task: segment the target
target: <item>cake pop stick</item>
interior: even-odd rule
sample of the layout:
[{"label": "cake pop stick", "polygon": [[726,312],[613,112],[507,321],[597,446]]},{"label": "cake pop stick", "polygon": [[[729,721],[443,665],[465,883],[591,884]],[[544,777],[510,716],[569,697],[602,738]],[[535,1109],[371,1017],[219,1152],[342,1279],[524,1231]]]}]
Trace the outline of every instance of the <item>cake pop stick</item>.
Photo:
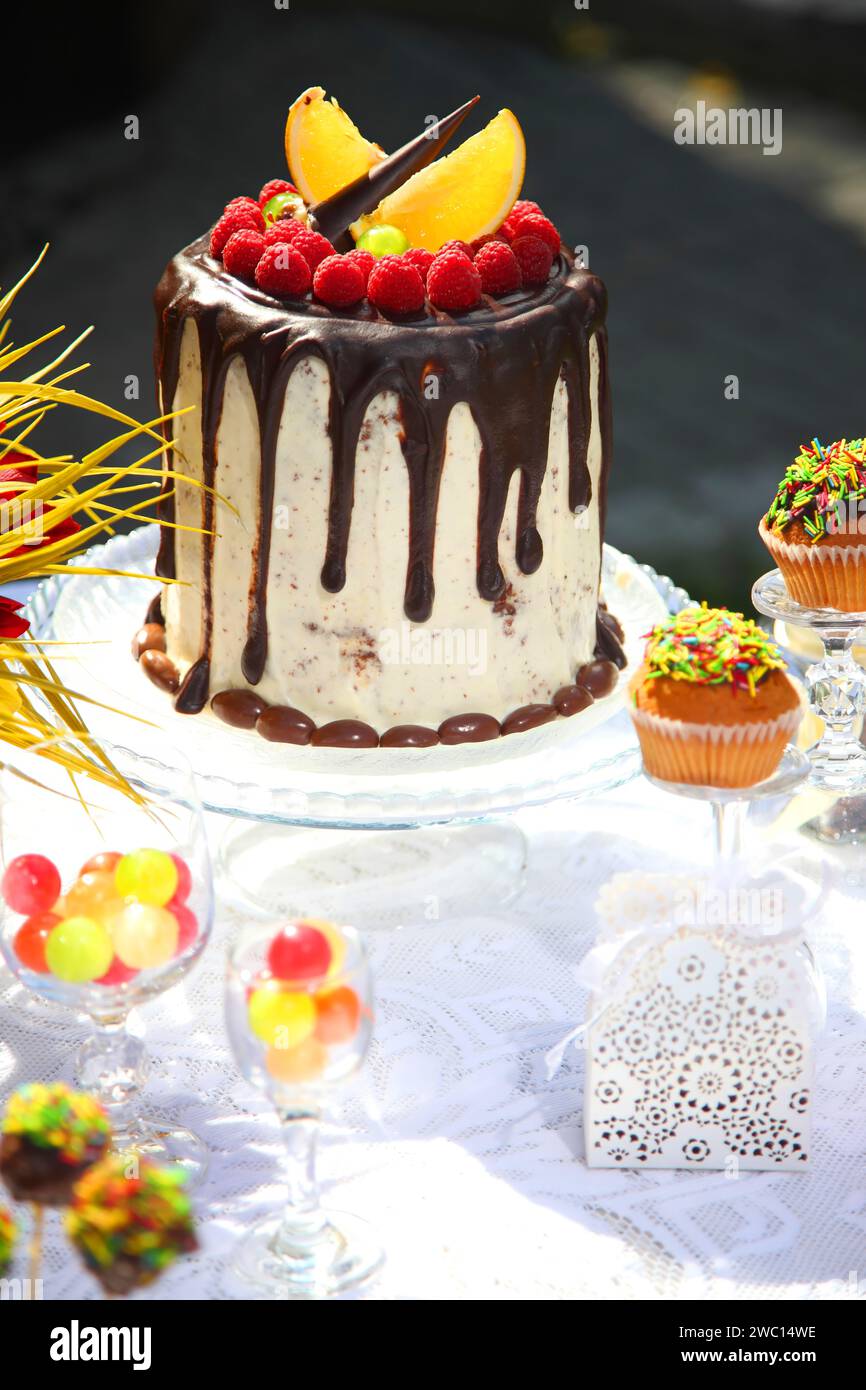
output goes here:
[{"label": "cake pop stick", "polygon": [[347,230],[359,217],[374,210],[382,200],[436,158],[479,99],[477,95],[452,113],[440,120],[339,191],[311,208],[309,214],[310,225],[330,239],[338,251],[350,249],[353,244]]},{"label": "cake pop stick", "polygon": [[35,1299],[37,1284],[41,1268],[44,1228],[44,1205],[33,1201],[30,1206],[32,1220],[29,1247],[28,1291],[30,1300]]}]

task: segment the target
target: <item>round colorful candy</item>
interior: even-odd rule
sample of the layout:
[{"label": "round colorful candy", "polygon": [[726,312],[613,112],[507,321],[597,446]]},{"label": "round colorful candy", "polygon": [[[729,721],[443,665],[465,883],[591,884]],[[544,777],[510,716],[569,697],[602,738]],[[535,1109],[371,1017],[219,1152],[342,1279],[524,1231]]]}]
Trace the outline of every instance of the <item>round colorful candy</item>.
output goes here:
[{"label": "round colorful candy", "polygon": [[178,937],[176,954],[180,955],[193,944],[198,935],[198,922],[194,913],[182,903],[173,900],[167,909],[176,920],[178,925]]},{"label": "round colorful candy", "polygon": [[66,916],[86,916],[98,918],[111,914],[112,910],[121,904],[116,891],[114,873],[108,870],[92,870],[83,873],[70,887],[65,896]]},{"label": "round colorful candy", "polygon": [[380,224],[370,228],[359,237],[356,244],[358,249],[367,251],[375,257],[380,258],[386,255],[400,255],[409,248],[409,242],[402,230],[389,224]]},{"label": "round colorful candy", "polygon": [[316,1018],[316,1010],[312,998],[304,993],[287,991],[282,988],[279,981],[271,981],[253,992],[248,1002],[248,1020],[252,1032],[271,1047],[285,1049],[295,1047],[313,1032]]},{"label": "round colorful candy", "polygon": [[40,974],[50,974],[50,968],[46,960],[45,949],[48,936],[61,919],[56,913],[47,912],[38,914],[27,919],[20,927],[14,938],[14,948],[17,958],[25,968]]},{"label": "round colorful candy", "polygon": [[114,954],[112,943],[107,931],[103,925],[87,917],[73,917],[64,919],[53,927],[47,938],[45,950],[46,961],[51,972],[58,978],[69,983],[85,983],[103,976],[110,967]]},{"label": "round colorful candy", "polygon": [[137,969],[126,966],[116,954],[110,966],[106,973],[94,982],[100,985],[107,986],[117,986],[128,982],[138,974]]},{"label": "round colorful candy", "polygon": [[304,201],[297,193],[285,192],[273,196],[264,204],[262,211],[266,224],[276,222],[286,217],[293,217],[304,210]]},{"label": "round colorful candy", "polygon": [[16,857],[8,864],[2,879],[2,892],[7,903],[14,911],[28,916],[47,911],[55,905],[61,890],[60,875],[56,866],[49,858],[39,854],[27,854]]},{"label": "round colorful candy", "polygon": [[302,924],[314,927],[325,936],[331,948],[331,961],[326,974],[326,979],[332,979],[342,971],[347,949],[346,937],[338,926],[332,922],[324,919],[304,918]]},{"label": "round colorful candy", "polygon": [[163,965],[175,955],[178,943],[179,927],[176,917],[164,908],[140,902],[130,902],[112,921],[111,932],[116,952],[123,964],[134,969],[151,969]]},{"label": "round colorful candy", "polygon": [[135,898],[139,903],[163,908],[172,898],[177,890],[179,878],[177,868],[170,854],[157,849],[141,849],[122,856],[115,870],[115,886],[118,896],[125,898]]},{"label": "round colorful candy", "polygon": [[192,878],[190,870],[185,860],[173,852],[170,856],[177,870],[178,878],[177,886],[171,900],[171,904],[182,904],[186,902],[192,889]]},{"label": "round colorful candy", "polygon": [[332,961],[332,951],[327,937],[315,926],[300,920],[282,929],[271,941],[267,958],[269,968],[274,976],[282,980],[299,982],[323,978],[327,973]]},{"label": "round colorful candy", "polygon": [[327,1049],[317,1038],[310,1036],[296,1046],[287,1048],[276,1046],[269,1047],[266,1055],[265,1064],[268,1072],[274,1079],[286,1084],[298,1085],[315,1079],[320,1076],[327,1066],[328,1056]]},{"label": "round colorful candy", "polygon": [[316,1014],[315,1037],[325,1044],[331,1045],[344,1043],[350,1040],[357,1031],[360,1022],[361,1008],[360,1000],[356,992],[348,986],[339,986],[333,989],[321,992],[315,996]]},{"label": "round colorful candy", "polygon": [[79,872],[79,877],[91,872],[114,871],[123,856],[118,852],[103,851],[94,855],[83,864]]}]

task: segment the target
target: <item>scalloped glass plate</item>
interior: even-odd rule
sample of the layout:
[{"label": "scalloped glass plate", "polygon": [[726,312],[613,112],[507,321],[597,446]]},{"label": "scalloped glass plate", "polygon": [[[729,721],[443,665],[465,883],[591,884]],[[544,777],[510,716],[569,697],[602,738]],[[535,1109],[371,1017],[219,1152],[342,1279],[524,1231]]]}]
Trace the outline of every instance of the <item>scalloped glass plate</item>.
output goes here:
[{"label": "scalloped glass plate", "polygon": [[[161,787],[160,762],[148,752],[148,727],[130,722],[130,715],[154,724],[185,751],[196,775],[203,805],[214,812],[283,824],[331,828],[396,828],[474,821],[559,799],[588,796],[625,783],[639,772],[638,750],[627,721],[613,718],[624,708],[625,684],[581,714],[500,741],[444,748],[352,750],[318,749],[268,743],[253,733],[230,729],[208,711],[193,717],[176,714],[168,697],[150,684],[129,655],[131,637],[141,623],[152,589],[137,579],[74,574],[74,568],[43,581],[28,604],[32,635],[38,639],[87,644],[62,656],[62,674],[67,685],[91,699],[115,708],[86,707],[90,732],[128,749],[124,772],[138,784],[158,792]],[[626,632],[626,652],[632,665],[641,655],[643,634],[660,618],[689,602],[685,592],[610,546],[604,546],[603,592]],[[149,526],[90,550],[78,563],[153,574],[158,529]]]}]

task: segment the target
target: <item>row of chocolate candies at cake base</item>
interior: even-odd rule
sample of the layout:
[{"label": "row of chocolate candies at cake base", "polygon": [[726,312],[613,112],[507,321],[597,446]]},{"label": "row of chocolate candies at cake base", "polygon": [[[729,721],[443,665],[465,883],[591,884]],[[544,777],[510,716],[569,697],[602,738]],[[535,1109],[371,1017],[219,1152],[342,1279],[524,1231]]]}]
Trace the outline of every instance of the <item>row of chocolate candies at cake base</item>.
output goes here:
[{"label": "row of chocolate candies at cake base", "polygon": [[[184,1176],[141,1159],[137,1155],[111,1153],[111,1130],[106,1112],[92,1096],[59,1083],[28,1083],[11,1095],[0,1124],[0,1177],[14,1201],[30,1203],[32,1213],[28,1297],[38,1297],[45,1207],[66,1208],[65,1232],[107,1293],[127,1293],[154,1280],[178,1255],[196,1247],[190,1202],[183,1190]],[[0,1209],[0,1268],[9,1261],[15,1229],[7,1213]],[[113,1213],[129,1213],[129,1220],[115,1221],[109,1234],[100,1213],[110,1207]],[[143,1247],[140,1237],[145,1228],[149,1233]]]}]

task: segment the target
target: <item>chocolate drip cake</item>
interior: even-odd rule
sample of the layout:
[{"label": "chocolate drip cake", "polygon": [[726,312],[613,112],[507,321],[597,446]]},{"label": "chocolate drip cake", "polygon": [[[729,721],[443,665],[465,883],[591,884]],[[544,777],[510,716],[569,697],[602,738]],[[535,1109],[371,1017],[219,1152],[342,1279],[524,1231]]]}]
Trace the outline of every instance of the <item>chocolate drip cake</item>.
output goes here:
[{"label": "chocolate drip cake", "polygon": [[[400,210],[353,224],[359,249],[341,256],[321,234],[308,189],[273,180],[256,200],[233,200],[214,229],[173,258],[158,285],[156,362],[162,410],[194,409],[172,422],[175,447],[166,464],[205,487],[180,486],[164,503],[158,574],[169,581],[134,649],[151,678],[173,693],[177,710],[197,714],[209,703],[226,721],[283,741],[365,746],[452,742],[515,732],[580,709],[611,686],[623,661],[614,622],[598,607],[600,568],[611,442],[604,285],[578,265],[536,205],[510,198],[495,226],[470,245],[440,241],[442,231],[400,227]],[[415,174],[407,186],[432,179],[448,158]],[[340,189],[323,204],[334,227]],[[357,178],[346,219],[358,213]]]}]

